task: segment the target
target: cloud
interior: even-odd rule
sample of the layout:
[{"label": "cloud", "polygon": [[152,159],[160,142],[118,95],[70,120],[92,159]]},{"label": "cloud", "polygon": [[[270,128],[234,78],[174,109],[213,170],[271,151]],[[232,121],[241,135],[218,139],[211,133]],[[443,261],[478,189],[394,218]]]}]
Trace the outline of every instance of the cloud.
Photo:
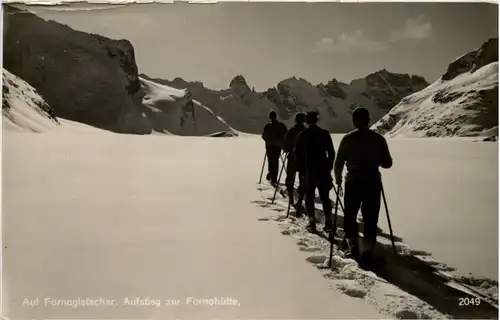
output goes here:
[{"label": "cloud", "polygon": [[397,29],[392,31],[389,35],[388,42],[397,42],[413,40],[422,40],[427,38],[431,36],[432,32],[432,23],[425,18],[425,16],[420,16],[415,18],[411,18],[406,21],[402,29]]},{"label": "cloud", "polygon": [[320,41],[316,42],[313,52],[320,53],[324,52],[337,53],[343,53],[357,51],[371,52],[380,51],[384,50],[386,46],[384,42],[373,40],[365,37],[362,31],[358,30],[352,33],[343,33],[334,39],[329,37],[323,38]]},{"label": "cloud", "polygon": [[335,38],[329,37],[325,37],[316,42],[312,52],[319,53],[339,53],[362,52],[374,52],[386,50],[390,44],[412,41],[420,41],[429,38],[432,34],[432,23],[423,16],[418,16],[405,21],[404,25],[400,28],[392,30],[387,36],[379,40],[366,37],[362,31],[358,30],[351,33],[342,33]]}]

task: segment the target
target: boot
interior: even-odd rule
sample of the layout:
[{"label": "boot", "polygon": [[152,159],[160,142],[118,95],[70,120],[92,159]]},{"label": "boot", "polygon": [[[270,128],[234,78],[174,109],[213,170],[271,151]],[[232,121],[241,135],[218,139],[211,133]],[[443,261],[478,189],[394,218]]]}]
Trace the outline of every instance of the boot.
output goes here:
[{"label": "boot", "polygon": [[278,184],[277,177],[271,176],[271,181],[270,181],[272,186],[277,187],[278,187]]},{"label": "boot", "polygon": [[300,201],[298,202],[294,205],[294,207],[296,211],[296,216],[297,218],[301,218],[303,214],[303,207],[301,202]]},{"label": "boot", "polygon": [[376,240],[371,240],[364,238],[363,239],[363,254],[371,254],[375,248]]},{"label": "boot", "polygon": [[292,206],[296,206],[294,204],[294,191],[293,189],[289,189],[287,190],[288,194],[289,201]]},{"label": "boot", "polygon": [[314,219],[310,219],[309,222],[308,226],[306,227],[307,231],[309,231],[311,233],[315,233],[317,232],[316,225],[316,221],[315,223]]},{"label": "boot", "polygon": [[345,239],[347,240],[348,252],[346,255],[346,258],[350,258],[358,262],[360,261],[360,257],[358,239],[356,238],[354,239]]},{"label": "boot", "polygon": [[376,241],[369,240],[365,238],[363,238],[363,249],[361,255],[361,262],[366,265],[372,264],[374,262],[373,257],[374,259],[373,253],[376,242]]},{"label": "boot", "polygon": [[326,219],[325,220],[325,227],[324,225],[323,231],[328,233],[329,232],[333,231],[333,222],[331,216],[332,215],[327,215]]}]

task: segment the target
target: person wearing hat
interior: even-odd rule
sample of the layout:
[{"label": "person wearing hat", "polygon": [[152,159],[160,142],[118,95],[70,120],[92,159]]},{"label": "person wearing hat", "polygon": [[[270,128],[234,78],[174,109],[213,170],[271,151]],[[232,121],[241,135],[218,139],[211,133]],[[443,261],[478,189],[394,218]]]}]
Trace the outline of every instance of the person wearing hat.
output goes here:
[{"label": "person wearing hat", "polygon": [[297,166],[294,155],[294,150],[298,134],[302,131],[306,129],[305,123],[306,117],[305,113],[298,112],[295,117],[295,125],[286,133],[283,145],[283,150],[287,155],[287,164],[285,184],[288,192],[290,204],[294,206],[296,210],[296,216],[299,217],[302,215],[302,203],[305,193],[303,177],[299,175],[299,185],[297,189],[298,195],[297,203],[294,203],[294,185],[297,173]]},{"label": "person wearing hat", "polygon": [[268,162],[268,169],[267,180],[270,181],[273,186],[276,186],[278,182],[279,160],[282,149],[283,140],[287,131],[286,125],[281,122],[277,121],[277,115],[275,111],[270,111],[269,116],[270,122],[265,125],[262,135],[262,138],[265,142],[265,144]]},{"label": "person wearing hat", "polygon": [[[381,204],[381,175],[378,167],[387,169],[392,167],[393,162],[386,139],[381,135],[369,129],[370,117],[369,111],[364,108],[356,108],[352,114],[352,120],[356,129],[344,136],[340,143],[334,167],[334,173],[337,185],[341,186],[343,169],[345,164],[347,171],[345,179],[344,198],[344,224],[345,238],[350,250],[350,254],[354,259],[369,258],[376,243],[378,218]],[[358,238],[357,214],[360,209],[363,217],[364,227],[364,237],[363,252],[360,257]]]},{"label": "person wearing hat", "polygon": [[332,206],[329,193],[333,186],[333,181],[331,173],[335,157],[335,152],[332,139],[330,133],[326,130],[321,128],[317,125],[318,119],[318,112],[308,112],[306,115],[306,121],[308,128],[299,133],[296,143],[295,152],[295,159],[297,163],[299,174],[305,178],[305,184],[306,210],[309,217],[309,224],[307,228],[311,232],[316,232],[315,208],[314,203],[316,187],[318,190],[323,207],[325,218],[325,226],[322,231],[329,232],[332,228]]}]

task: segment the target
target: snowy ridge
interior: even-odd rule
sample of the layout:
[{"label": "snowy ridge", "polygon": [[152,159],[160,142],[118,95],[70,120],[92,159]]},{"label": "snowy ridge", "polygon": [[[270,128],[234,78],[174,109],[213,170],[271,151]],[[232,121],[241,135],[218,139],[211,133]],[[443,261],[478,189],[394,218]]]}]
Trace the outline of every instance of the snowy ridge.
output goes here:
[{"label": "snowy ridge", "polygon": [[498,126],[497,118],[498,110],[498,61],[487,65],[472,73],[463,73],[448,81],[441,78],[428,87],[421,91],[405,98],[385,116],[372,126],[373,129],[390,137],[417,137],[476,136],[488,134]]},{"label": "snowy ridge", "polygon": [[[394,317],[400,319],[446,319],[459,317],[472,318],[493,318],[498,311],[498,282],[486,278],[464,277],[453,271],[454,269],[433,259],[429,253],[413,249],[395,235],[395,241],[398,252],[398,256],[391,255],[392,249],[389,235],[379,230],[377,254],[386,256],[387,264],[380,268],[370,271],[361,269],[355,261],[345,257],[345,253],[339,249],[343,235],[343,213],[340,207],[337,223],[337,231],[336,244],[333,249],[332,266],[328,267],[330,244],[326,237],[310,233],[305,229],[308,223],[306,218],[295,218],[293,207],[289,217],[285,215],[288,207],[287,200],[277,193],[275,203],[271,204],[274,188],[262,184],[257,188],[262,194],[262,200],[255,203],[281,214],[258,219],[262,221],[268,221],[278,224],[283,235],[294,236],[301,251],[315,253],[306,260],[316,266],[337,290],[350,297],[363,299],[375,307],[378,312],[385,317]],[[458,299],[463,297],[477,298],[483,306],[467,310],[458,306]],[[316,218],[319,224],[324,224],[324,216],[319,203],[316,203]]]},{"label": "snowy ridge", "polygon": [[217,115],[210,109],[198,101],[192,99],[194,110],[194,114],[189,110],[186,109],[186,105],[189,101],[187,89],[178,89],[140,77],[141,85],[144,95],[142,103],[146,108],[146,116],[152,124],[155,132],[166,132],[177,135],[194,135],[198,136],[203,135],[209,135],[220,132],[228,132],[238,136],[238,132]]},{"label": "snowy ridge", "polygon": [[59,119],[55,117],[52,109],[43,99],[32,86],[20,78],[3,68],[3,88],[2,107],[3,119],[2,124],[4,130],[8,131],[27,132],[25,131],[38,133],[55,131],[74,132],[107,132],[102,130],[76,122],[63,119]]}]

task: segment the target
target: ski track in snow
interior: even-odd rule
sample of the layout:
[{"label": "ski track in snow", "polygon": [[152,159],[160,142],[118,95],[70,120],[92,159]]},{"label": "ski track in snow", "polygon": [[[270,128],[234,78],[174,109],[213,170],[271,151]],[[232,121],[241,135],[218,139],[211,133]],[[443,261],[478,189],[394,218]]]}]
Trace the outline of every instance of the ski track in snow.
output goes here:
[{"label": "ski track in snow", "polygon": [[[337,290],[350,297],[364,299],[375,307],[380,314],[401,319],[444,319],[460,317],[473,318],[496,318],[497,309],[489,304],[498,305],[498,284],[493,280],[470,277],[463,277],[452,271],[455,270],[433,259],[430,254],[424,251],[415,250],[403,243],[401,238],[394,236],[399,257],[389,257],[386,253],[392,249],[389,235],[380,232],[377,240],[381,249],[388,262],[385,270],[368,271],[361,269],[355,261],[345,257],[345,253],[337,248],[343,236],[342,224],[343,218],[340,206],[338,210],[336,244],[333,249],[332,268],[328,269],[330,242],[322,236],[306,232],[307,218],[295,218],[293,206],[287,218],[288,200],[277,192],[273,205],[274,187],[262,184],[257,188],[262,194],[262,200],[254,202],[279,214],[258,219],[264,222],[269,221],[278,224],[282,234],[295,238],[301,251],[313,253],[306,261],[316,266],[327,280],[328,279]],[[482,300],[480,306],[459,306],[459,299],[465,297],[478,297],[479,293]],[[318,230],[322,229],[324,221],[320,202],[317,197],[315,214],[318,222]],[[447,281],[463,290],[472,289],[474,296],[452,288],[446,285]],[[358,224],[363,222],[358,218]],[[469,285],[465,289],[462,285]]]}]

